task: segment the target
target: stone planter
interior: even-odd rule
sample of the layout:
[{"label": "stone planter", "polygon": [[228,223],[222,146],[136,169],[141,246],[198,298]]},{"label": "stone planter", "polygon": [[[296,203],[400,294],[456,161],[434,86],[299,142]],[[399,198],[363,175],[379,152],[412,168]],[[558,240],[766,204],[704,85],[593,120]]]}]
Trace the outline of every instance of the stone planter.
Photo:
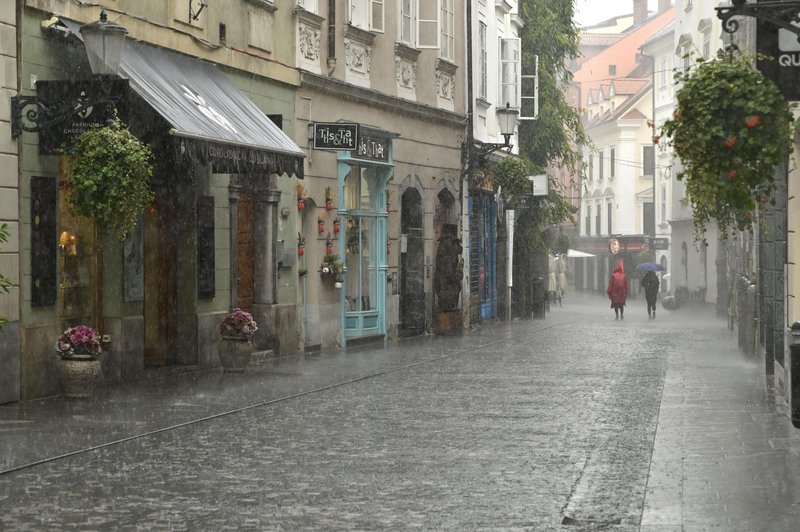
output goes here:
[{"label": "stone planter", "polygon": [[222,336],[218,342],[218,353],[223,372],[240,373],[244,371],[250,360],[253,347],[251,338],[229,337]]},{"label": "stone planter", "polygon": [[64,395],[69,398],[88,398],[92,396],[95,389],[101,380],[102,374],[102,367],[98,358],[92,355],[84,354],[77,354],[69,358],[57,358],[57,367],[58,367]]}]

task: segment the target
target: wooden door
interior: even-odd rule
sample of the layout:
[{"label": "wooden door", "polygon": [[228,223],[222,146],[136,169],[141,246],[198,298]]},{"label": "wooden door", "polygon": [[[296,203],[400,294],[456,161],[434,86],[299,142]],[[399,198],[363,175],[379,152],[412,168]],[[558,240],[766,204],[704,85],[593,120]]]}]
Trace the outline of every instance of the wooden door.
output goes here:
[{"label": "wooden door", "polygon": [[144,363],[145,367],[163,366],[173,363],[177,326],[177,234],[174,229],[175,209],[169,202],[171,195],[167,189],[156,189],[156,203],[145,211],[144,222],[145,276],[144,323],[145,333]]},{"label": "wooden door", "polygon": [[237,241],[236,245],[237,263],[237,296],[236,307],[252,313],[254,294],[254,264],[253,257],[254,253],[253,246],[254,209],[252,196],[243,195],[239,198],[237,212]]}]

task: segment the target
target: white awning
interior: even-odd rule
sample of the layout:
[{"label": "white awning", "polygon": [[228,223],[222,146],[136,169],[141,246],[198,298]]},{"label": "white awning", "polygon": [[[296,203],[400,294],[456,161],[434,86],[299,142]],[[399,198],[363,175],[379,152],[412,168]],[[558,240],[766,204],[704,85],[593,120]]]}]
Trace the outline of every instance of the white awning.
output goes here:
[{"label": "white awning", "polygon": [[572,249],[568,249],[567,257],[574,258],[584,258],[595,257],[595,255],[587,253]]}]

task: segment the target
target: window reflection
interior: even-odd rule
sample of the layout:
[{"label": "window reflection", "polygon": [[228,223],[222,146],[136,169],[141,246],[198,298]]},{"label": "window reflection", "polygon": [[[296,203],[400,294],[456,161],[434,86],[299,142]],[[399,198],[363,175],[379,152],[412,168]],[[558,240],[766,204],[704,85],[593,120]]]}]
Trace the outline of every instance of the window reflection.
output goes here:
[{"label": "window reflection", "polygon": [[365,311],[375,309],[377,282],[377,262],[375,236],[376,219],[372,217],[363,217],[351,216],[346,218],[346,264],[347,270],[346,279],[348,311]]},{"label": "window reflection", "polygon": [[377,206],[376,200],[377,198],[375,187],[377,187],[376,170],[373,168],[367,168],[356,165],[351,165],[351,169],[345,179],[345,208],[351,211],[355,210],[362,211],[377,211]]}]

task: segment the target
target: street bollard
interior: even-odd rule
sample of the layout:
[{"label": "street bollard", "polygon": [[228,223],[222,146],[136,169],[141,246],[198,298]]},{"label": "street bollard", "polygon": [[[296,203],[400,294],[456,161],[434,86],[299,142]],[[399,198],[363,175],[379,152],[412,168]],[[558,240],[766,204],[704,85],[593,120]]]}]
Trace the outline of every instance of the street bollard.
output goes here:
[{"label": "street bollard", "polygon": [[790,328],[791,337],[790,354],[790,376],[789,374],[790,381],[789,385],[791,394],[790,398],[791,416],[792,423],[796,428],[800,428],[800,321],[795,321]]}]

